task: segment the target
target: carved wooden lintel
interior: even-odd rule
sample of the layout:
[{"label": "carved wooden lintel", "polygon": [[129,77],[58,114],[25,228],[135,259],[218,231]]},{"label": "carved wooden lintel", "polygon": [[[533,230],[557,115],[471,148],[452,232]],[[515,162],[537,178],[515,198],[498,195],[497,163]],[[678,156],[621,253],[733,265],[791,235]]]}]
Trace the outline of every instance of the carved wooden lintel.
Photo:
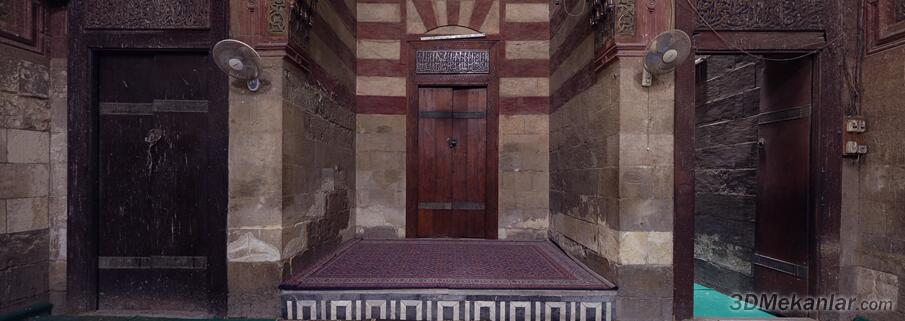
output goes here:
[{"label": "carved wooden lintel", "polygon": [[142,30],[179,29],[209,29],[211,21],[211,0],[85,0],[83,6],[84,10],[84,23],[86,29]]},{"label": "carved wooden lintel", "polygon": [[734,31],[755,30],[759,31],[772,30],[794,30],[798,31],[811,30],[822,30],[824,26],[824,0],[735,0],[731,1],[723,0],[696,0],[696,7],[707,24],[699,20],[697,29],[706,30],[712,27],[717,30],[729,30]]},{"label": "carved wooden lintel", "polygon": [[488,50],[420,50],[416,52],[416,68],[415,72],[419,74],[480,74],[489,73],[490,69],[490,56]]}]

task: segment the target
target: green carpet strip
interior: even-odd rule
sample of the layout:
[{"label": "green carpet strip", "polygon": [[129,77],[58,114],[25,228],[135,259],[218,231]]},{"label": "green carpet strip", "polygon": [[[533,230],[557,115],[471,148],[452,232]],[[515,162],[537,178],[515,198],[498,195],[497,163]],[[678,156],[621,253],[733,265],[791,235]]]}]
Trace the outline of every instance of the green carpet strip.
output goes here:
[{"label": "green carpet strip", "polygon": [[[776,318],[774,315],[755,308],[749,309],[744,309],[745,305],[739,301],[721,293],[711,288],[698,284],[694,284],[693,305],[693,311],[694,317],[725,318]],[[739,306],[743,309],[732,309]]]}]

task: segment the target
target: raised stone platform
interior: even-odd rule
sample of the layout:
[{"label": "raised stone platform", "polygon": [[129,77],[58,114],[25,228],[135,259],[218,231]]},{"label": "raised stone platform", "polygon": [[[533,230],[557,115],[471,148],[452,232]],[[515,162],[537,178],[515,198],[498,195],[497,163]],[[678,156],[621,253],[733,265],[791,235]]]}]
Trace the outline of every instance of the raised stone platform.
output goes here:
[{"label": "raised stone platform", "polygon": [[335,253],[281,284],[284,318],[292,320],[377,320],[451,321],[611,321],[614,317],[613,305],[616,294],[614,286],[565,254],[552,243],[479,240],[354,240],[340,247]]},{"label": "raised stone platform", "polygon": [[281,296],[283,303],[283,317],[289,320],[401,320],[428,321],[433,320],[472,321],[484,320],[495,321],[612,321],[615,317],[614,306],[616,290],[512,290],[424,289],[398,290],[283,290]]}]

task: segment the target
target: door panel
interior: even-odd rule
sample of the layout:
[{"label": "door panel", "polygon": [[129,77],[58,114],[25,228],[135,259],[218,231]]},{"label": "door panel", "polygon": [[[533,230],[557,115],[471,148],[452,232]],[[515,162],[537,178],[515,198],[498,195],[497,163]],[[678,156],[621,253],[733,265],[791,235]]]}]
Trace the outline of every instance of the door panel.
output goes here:
[{"label": "door panel", "polygon": [[127,310],[149,310],[206,311],[210,308],[208,264],[209,248],[209,218],[214,214],[208,196],[212,190],[223,186],[211,186],[209,157],[210,147],[210,125],[206,94],[209,90],[207,77],[212,72],[210,58],[205,54],[169,53],[165,54],[131,54],[103,55],[98,60],[99,156],[99,195],[98,304],[100,309]]},{"label": "door panel", "polygon": [[417,237],[461,237],[480,238],[485,236],[486,196],[486,107],[487,97],[486,88],[465,88],[432,87],[419,89],[418,184],[418,202]]},{"label": "door panel", "polygon": [[808,294],[809,238],[809,211],[810,145],[811,63],[807,59],[794,62],[765,62],[758,132],[760,145],[758,172],[758,192],[754,270],[755,288],[758,292],[789,294]]}]

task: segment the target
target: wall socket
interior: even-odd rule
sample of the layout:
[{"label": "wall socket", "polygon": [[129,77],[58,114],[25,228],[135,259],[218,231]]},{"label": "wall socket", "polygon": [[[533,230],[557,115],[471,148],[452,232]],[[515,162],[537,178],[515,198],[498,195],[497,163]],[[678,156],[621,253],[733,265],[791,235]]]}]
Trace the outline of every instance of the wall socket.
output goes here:
[{"label": "wall socket", "polygon": [[867,154],[869,149],[867,145],[864,142],[863,133],[867,131],[866,120],[862,117],[845,117],[843,124],[843,156],[855,156]]}]

